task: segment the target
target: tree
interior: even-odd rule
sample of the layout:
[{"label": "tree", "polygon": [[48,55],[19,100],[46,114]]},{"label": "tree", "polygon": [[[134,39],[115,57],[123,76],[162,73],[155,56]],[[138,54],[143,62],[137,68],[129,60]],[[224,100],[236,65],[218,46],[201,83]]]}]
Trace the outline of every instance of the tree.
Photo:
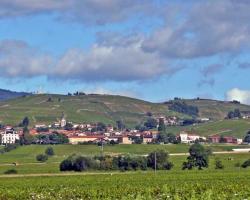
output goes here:
[{"label": "tree", "polygon": [[69,171],[73,170],[73,165],[71,160],[69,159],[65,159],[67,160],[63,160],[60,164],[60,171]]},{"label": "tree", "polygon": [[207,168],[208,166],[210,152],[206,149],[200,144],[198,143],[196,143],[192,145],[189,150],[189,154],[190,154],[187,158],[187,162],[185,162],[184,161],[182,170],[187,169],[191,169],[195,167],[197,167],[200,171],[203,168]]},{"label": "tree", "polygon": [[228,119],[241,118],[241,113],[239,109],[234,109],[234,111],[229,111],[226,118]]},{"label": "tree", "polygon": [[158,131],[165,132],[166,132],[166,127],[164,121],[165,120],[160,120],[159,122]]},{"label": "tree", "polygon": [[106,127],[106,125],[104,123],[100,122],[98,122],[96,128],[97,131],[105,131]]},{"label": "tree", "polygon": [[49,156],[53,156],[55,154],[53,148],[52,147],[48,147],[45,151],[45,154]]},{"label": "tree", "polygon": [[28,127],[29,125],[29,118],[27,116],[23,119],[22,123],[22,127]]},{"label": "tree", "polygon": [[132,140],[134,144],[142,144],[143,142],[143,138],[138,136],[131,136],[131,140]]},{"label": "tree", "polygon": [[44,162],[48,160],[48,156],[44,154],[40,154],[36,156],[36,160],[42,162]]},{"label": "tree", "polygon": [[179,143],[179,142],[174,134],[170,133],[160,132],[157,137],[157,142],[158,142],[162,143],[161,142],[166,144],[168,143],[172,143],[176,144]]},{"label": "tree", "polygon": [[157,120],[153,118],[149,117],[151,118],[148,118],[146,122],[144,123],[144,127],[145,126],[150,129],[156,128],[158,124]]},{"label": "tree", "polygon": [[243,140],[244,142],[249,143],[250,143],[250,130],[249,130],[246,135],[244,139]]},{"label": "tree", "polygon": [[118,130],[120,130],[120,131],[124,129],[125,129],[125,125],[121,120],[117,120],[116,122]]},{"label": "tree", "polygon": [[169,157],[169,153],[165,150],[156,150],[156,151],[149,153],[147,157],[147,163],[148,167],[152,168],[153,170],[156,166],[156,169],[168,169],[168,170],[172,168],[173,166],[173,165],[169,160],[168,162]]},{"label": "tree", "polygon": [[23,129],[23,134],[20,138],[19,144],[20,143],[22,145],[29,145],[33,143],[34,139],[34,137],[29,133],[29,129],[25,126]]}]

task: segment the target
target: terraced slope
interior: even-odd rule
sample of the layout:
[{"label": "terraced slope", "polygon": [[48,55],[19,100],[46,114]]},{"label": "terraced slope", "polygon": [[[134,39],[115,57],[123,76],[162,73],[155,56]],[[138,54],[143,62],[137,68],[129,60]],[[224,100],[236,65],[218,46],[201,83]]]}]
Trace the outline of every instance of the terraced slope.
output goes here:
[{"label": "terraced slope", "polygon": [[[28,116],[30,119],[32,124],[37,123],[50,123],[58,120],[62,114],[63,111],[69,121],[76,122],[101,122],[115,124],[116,120],[122,120],[129,126],[133,126],[145,120],[147,112],[151,112],[155,115],[173,115],[184,116],[181,114],[169,111],[167,106],[163,104],[158,104],[121,96],[103,95],[68,96],[62,95],[34,95],[32,96],[21,97],[16,99],[3,102],[0,103],[0,122],[7,124],[18,124],[22,120],[24,116]],[[49,98],[51,98],[52,102],[48,102]]]}]

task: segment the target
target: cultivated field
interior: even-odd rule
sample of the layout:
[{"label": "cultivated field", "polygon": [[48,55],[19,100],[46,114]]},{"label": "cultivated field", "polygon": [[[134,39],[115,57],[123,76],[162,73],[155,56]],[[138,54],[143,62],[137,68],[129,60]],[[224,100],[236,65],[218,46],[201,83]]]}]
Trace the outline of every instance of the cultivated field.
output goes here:
[{"label": "cultivated field", "polygon": [[4,177],[0,178],[2,187],[0,187],[0,199],[52,199],[56,200],[61,199],[136,199],[192,199],[214,200],[221,199],[249,199],[250,195],[250,191],[249,187],[250,181],[250,171],[248,170],[226,172],[222,171],[213,172],[204,170],[200,171],[195,170],[193,171],[184,171],[174,172],[162,171],[155,174],[152,172],[141,172],[119,173],[95,174],[83,175],[77,174],[69,176],[39,177],[16,177],[8,178]]}]

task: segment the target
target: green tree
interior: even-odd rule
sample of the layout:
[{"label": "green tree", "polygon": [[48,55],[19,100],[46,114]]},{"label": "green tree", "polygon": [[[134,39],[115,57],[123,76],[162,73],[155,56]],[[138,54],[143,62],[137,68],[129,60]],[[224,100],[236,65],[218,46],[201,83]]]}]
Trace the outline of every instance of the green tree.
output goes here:
[{"label": "green tree", "polygon": [[166,132],[166,126],[164,122],[164,120],[160,120],[159,122],[158,131],[162,132]]},{"label": "green tree", "polygon": [[149,117],[151,118],[148,118],[146,122],[144,123],[144,127],[145,126],[150,129],[156,128],[158,124],[157,120],[153,118]]},{"label": "green tree", "polygon": [[44,154],[40,154],[36,156],[36,160],[40,162],[44,162],[48,160],[48,156]]},{"label": "green tree", "polygon": [[34,142],[34,137],[29,133],[29,129],[25,126],[23,129],[23,134],[20,138],[19,144],[20,143],[22,145],[28,145],[32,144],[33,140]]},{"label": "green tree", "polygon": [[154,151],[148,154],[147,159],[147,163],[148,167],[152,168],[153,170],[155,167],[155,163],[156,165],[156,169],[170,169],[174,166],[173,165],[168,159],[169,159],[169,153],[165,150],[157,150],[155,151]]},{"label": "green tree", "polygon": [[29,125],[29,119],[26,115],[26,118],[25,116],[20,125],[23,127],[28,127]]},{"label": "green tree", "polygon": [[249,130],[243,140],[244,142],[249,143],[250,143],[250,130]]},{"label": "green tree", "polygon": [[49,156],[53,156],[55,154],[53,148],[52,147],[48,147],[45,151],[45,154]]},{"label": "green tree", "polygon": [[196,167],[201,170],[203,168],[207,168],[208,166],[210,152],[201,145],[202,144],[196,143],[192,145],[189,150],[189,154],[190,154],[187,158],[187,162],[184,162],[183,164],[183,168],[181,169],[191,169],[195,167]]}]

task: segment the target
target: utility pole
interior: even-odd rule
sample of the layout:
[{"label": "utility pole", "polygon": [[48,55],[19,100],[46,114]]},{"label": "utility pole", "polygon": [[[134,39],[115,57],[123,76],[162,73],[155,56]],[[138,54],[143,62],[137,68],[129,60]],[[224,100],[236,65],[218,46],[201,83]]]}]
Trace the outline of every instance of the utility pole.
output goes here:
[{"label": "utility pole", "polygon": [[154,154],[154,169],[156,175],[157,160],[156,155],[156,151]]}]

